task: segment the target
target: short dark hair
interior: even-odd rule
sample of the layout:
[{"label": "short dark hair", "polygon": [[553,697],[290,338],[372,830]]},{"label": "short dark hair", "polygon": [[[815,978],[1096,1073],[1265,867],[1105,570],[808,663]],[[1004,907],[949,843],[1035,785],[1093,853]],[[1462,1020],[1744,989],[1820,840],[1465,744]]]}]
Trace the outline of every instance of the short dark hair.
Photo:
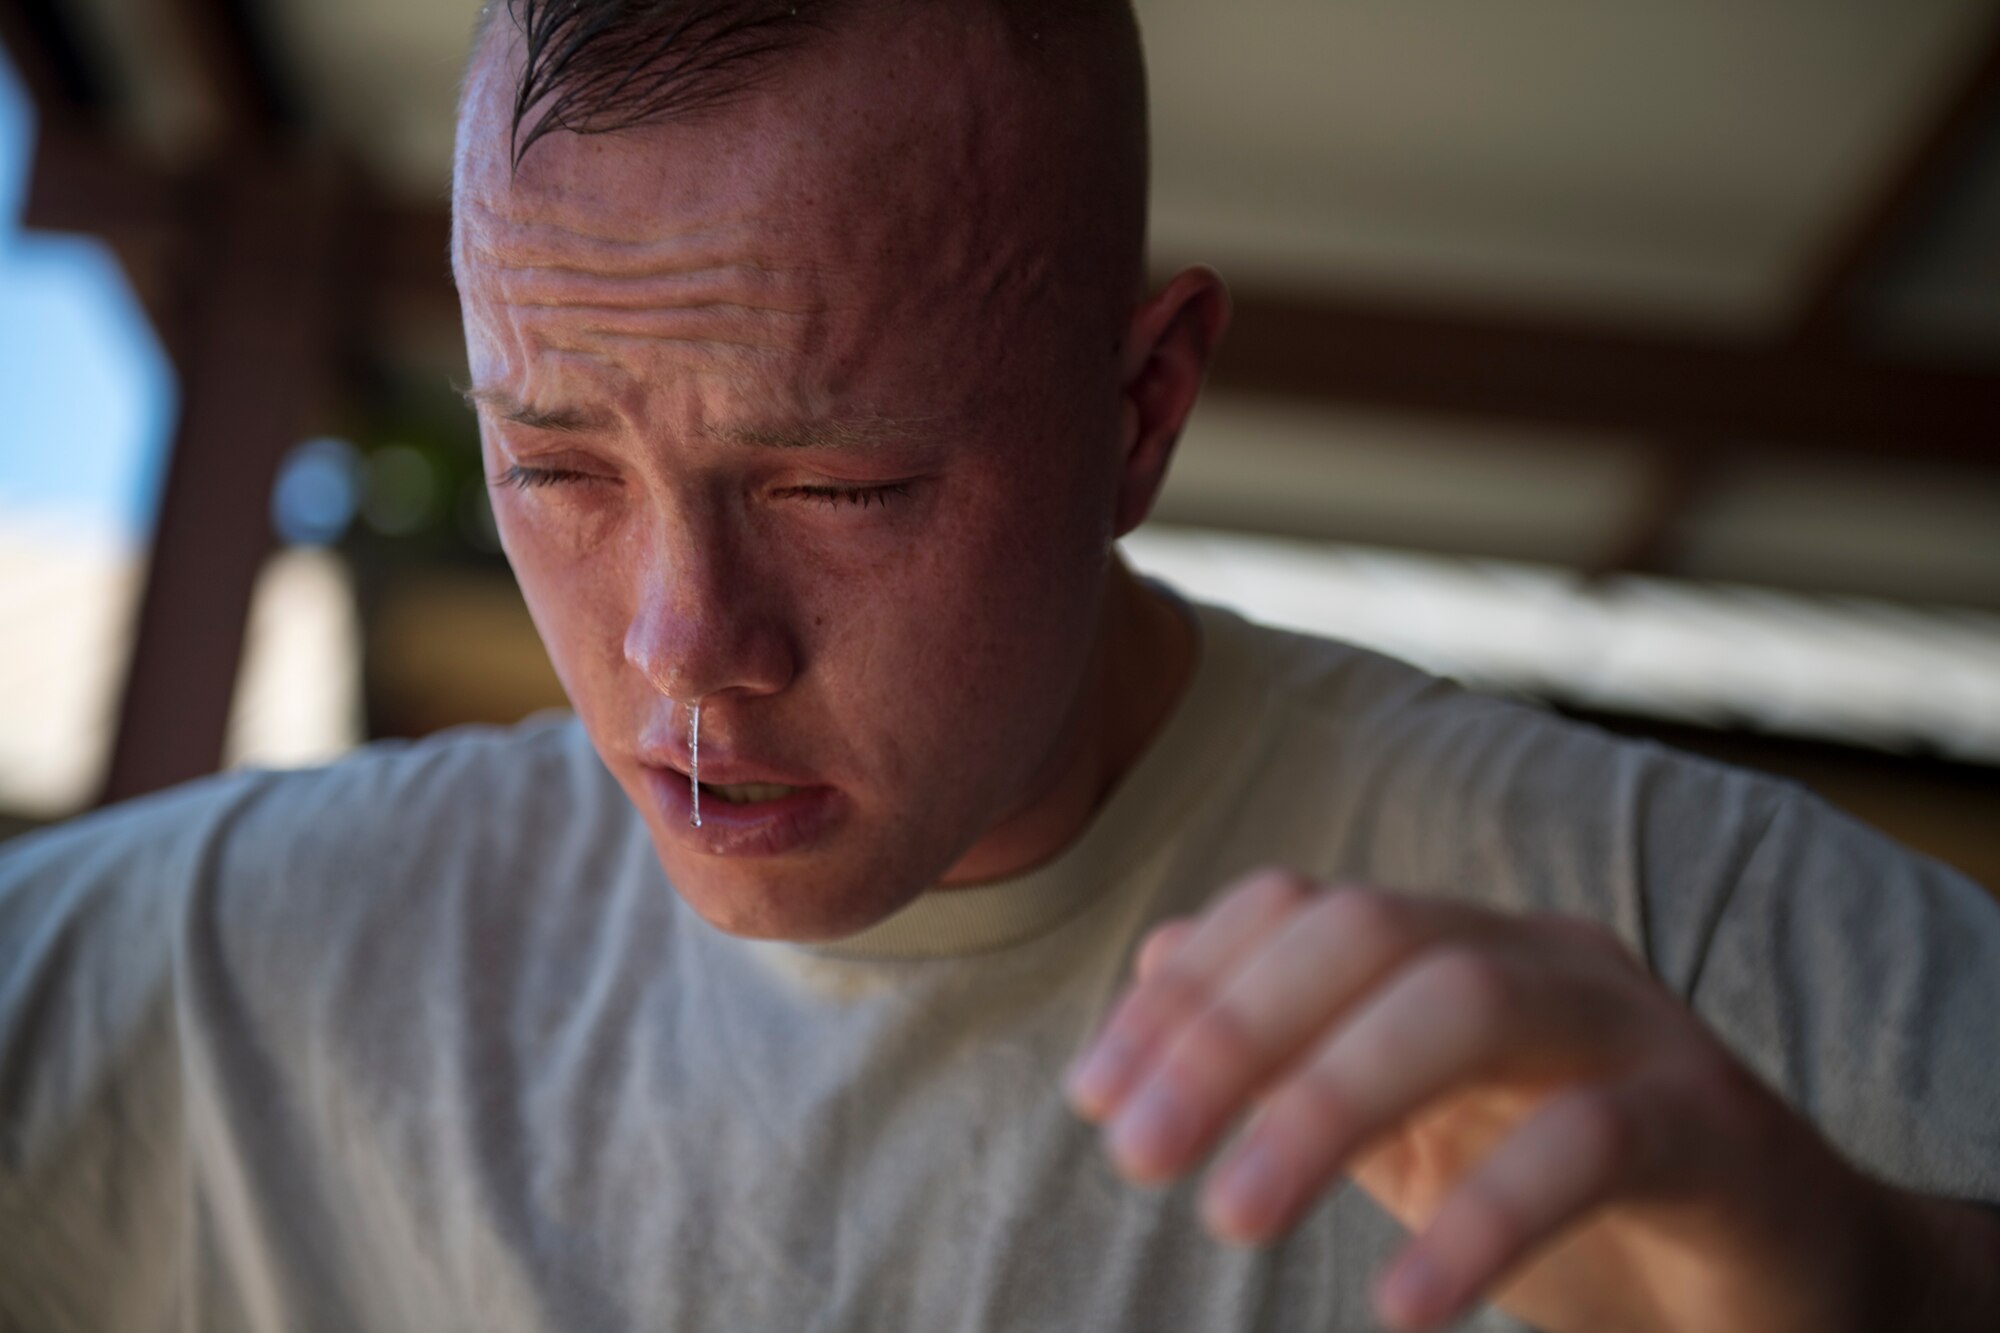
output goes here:
[{"label": "short dark hair", "polygon": [[[771,58],[825,27],[846,0],[504,0],[505,9],[522,36],[526,59],[513,104],[509,151],[516,167],[536,140],[557,129],[583,134],[610,132],[714,105],[752,88]],[[503,0],[492,0],[481,17],[482,32]]]},{"label": "short dark hair", "polygon": [[[516,168],[536,141],[556,129],[588,134],[617,131],[712,106],[755,88],[778,55],[827,30],[868,0],[487,0],[480,11],[473,44],[475,51],[502,10],[521,35],[526,59],[512,105],[509,154]],[[969,0],[1000,15],[1013,33],[1017,51],[1036,62],[1049,54],[1045,39],[1109,24],[1110,41],[1101,44],[1136,73],[1127,92],[1137,97],[1143,124],[1144,80],[1132,0]],[[914,8],[941,0],[900,0]]]}]

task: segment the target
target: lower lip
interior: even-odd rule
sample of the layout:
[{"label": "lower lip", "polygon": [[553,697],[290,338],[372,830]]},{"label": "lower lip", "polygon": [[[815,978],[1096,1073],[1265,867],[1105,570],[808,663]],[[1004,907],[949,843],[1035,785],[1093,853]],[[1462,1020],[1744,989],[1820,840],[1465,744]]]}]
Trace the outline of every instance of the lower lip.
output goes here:
[{"label": "lower lip", "polygon": [[837,820],[842,800],[837,789],[825,786],[804,787],[774,800],[735,804],[707,791],[701,805],[701,826],[694,826],[691,788],[687,775],[671,769],[641,766],[644,781],[655,808],[663,816],[667,832],[679,843],[709,854],[721,856],[773,856],[804,849],[825,835]]}]

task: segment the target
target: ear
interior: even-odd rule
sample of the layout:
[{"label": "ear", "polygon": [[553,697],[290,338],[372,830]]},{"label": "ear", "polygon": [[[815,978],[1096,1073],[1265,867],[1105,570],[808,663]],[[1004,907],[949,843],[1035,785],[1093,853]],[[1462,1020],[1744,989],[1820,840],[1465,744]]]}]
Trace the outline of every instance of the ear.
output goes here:
[{"label": "ear", "polygon": [[1162,484],[1173,451],[1228,322],[1231,302],[1221,278],[1207,267],[1193,267],[1181,272],[1135,311],[1127,335],[1121,368],[1122,470],[1116,519],[1116,535],[1124,536],[1146,518]]}]

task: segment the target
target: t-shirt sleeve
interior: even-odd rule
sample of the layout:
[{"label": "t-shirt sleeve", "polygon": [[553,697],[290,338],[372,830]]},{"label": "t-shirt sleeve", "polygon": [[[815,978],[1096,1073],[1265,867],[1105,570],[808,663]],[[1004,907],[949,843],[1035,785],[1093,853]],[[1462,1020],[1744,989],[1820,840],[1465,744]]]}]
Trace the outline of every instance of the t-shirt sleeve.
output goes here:
[{"label": "t-shirt sleeve", "polygon": [[241,778],[199,784],[17,840],[0,849],[0,1327],[60,1330],[152,1328],[168,1317],[187,1204],[175,975],[177,923],[213,844],[215,827],[246,788]]},{"label": "t-shirt sleeve", "polygon": [[539,926],[591,935],[599,918],[565,908],[570,893],[620,883],[624,865],[657,866],[621,795],[574,724],[559,718],[508,730],[468,729],[410,745],[379,744],[324,769],[217,777],[0,846],[0,1331],[294,1328],[307,1310],[325,1327],[348,1327],[354,1278],[404,1234],[375,1226],[389,1161],[356,1129],[377,1115],[445,1117],[419,1146],[440,1173],[460,1142],[447,1134],[475,1095],[454,1080],[487,1040],[508,1041],[516,993],[546,994],[551,1012],[585,985],[574,951],[552,947]]},{"label": "t-shirt sleeve", "polygon": [[1880,1177],[1930,1194],[2000,1203],[2000,905],[1969,879],[1908,850],[1801,791],[1783,796],[1717,917],[1692,985],[1693,1004],[1743,1059],[1806,1114],[1853,1160]]}]

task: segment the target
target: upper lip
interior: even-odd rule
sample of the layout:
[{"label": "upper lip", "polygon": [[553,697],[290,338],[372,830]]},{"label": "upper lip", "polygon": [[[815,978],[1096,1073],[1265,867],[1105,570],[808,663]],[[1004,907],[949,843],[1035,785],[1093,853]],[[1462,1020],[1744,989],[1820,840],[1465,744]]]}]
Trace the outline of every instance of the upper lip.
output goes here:
[{"label": "upper lip", "polygon": [[[705,785],[732,785],[761,783],[800,787],[820,785],[809,778],[756,761],[742,758],[719,746],[712,747],[705,737],[701,749],[699,779]],[[693,764],[683,738],[677,738],[666,745],[645,745],[638,750],[636,756],[640,762],[650,767],[673,770],[683,776],[688,775]]]}]

